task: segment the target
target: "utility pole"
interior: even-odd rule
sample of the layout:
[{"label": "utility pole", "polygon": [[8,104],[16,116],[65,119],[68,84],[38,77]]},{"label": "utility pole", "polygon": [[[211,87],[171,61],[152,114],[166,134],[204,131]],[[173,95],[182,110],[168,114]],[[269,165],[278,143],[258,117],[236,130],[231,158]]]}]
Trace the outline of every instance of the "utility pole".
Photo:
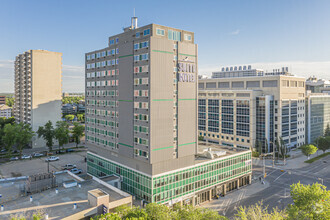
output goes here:
[{"label": "utility pole", "polygon": [[48,154],[48,150],[47,152],[47,158],[48,170],[48,174],[49,172],[49,163]]}]

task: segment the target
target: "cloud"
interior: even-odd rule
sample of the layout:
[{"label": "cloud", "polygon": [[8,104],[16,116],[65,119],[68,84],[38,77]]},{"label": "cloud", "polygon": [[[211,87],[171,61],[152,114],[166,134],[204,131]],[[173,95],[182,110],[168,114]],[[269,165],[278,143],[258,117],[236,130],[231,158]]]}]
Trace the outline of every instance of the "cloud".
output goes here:
[{"label": "cloud", "polygon": [[[264,62],[250,63],[252,68],[263,69],[266,71],[271,71],[274,69],[278,69],[282,67],[289,67],[289,72],[290,72],[298,76],[304,77],[306,78],[314,74],[317,78],[330,79],[330,61],[282,61],[280,62]],[[220,71],[221,67],[226,66],[224,65],[207,65],[199,65],[199,74],[204,75],[211,76],[211,73],[215,71]],[[226,65],[227,66],[241,66],[241,64],[236,65]]]},{"label": "cloud", "polygon": [[240,30],[238,29],[230,33],[230,35],[238,35],[240,32]]}]

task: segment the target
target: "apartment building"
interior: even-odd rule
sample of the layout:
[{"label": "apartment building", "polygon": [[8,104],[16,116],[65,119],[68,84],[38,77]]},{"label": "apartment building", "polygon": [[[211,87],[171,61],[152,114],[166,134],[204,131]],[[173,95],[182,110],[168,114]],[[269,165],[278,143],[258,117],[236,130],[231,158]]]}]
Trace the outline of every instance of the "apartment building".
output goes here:
[{"label": "apartment building", "polygon": [[[222,184],[221,189],[231,189],[250,182],[251,170],[251,151],[230,152],[230,149],[221,156],[217,156],[206,148],[198,146],[197,139],[197,79],[198,51],[197,46],[194,42],[194,33],[178,29],[155,24],[137,27],[137,20],[133,17],[131,27],[125,28],[123,33],[109,37],[108,46],[102,49],[86,53],[86,143],[89,149],[87,155],[88,173],[99,177],[111,175],[120,176],[122,189],[147,202],[157,202],[171,205],[177,202],[189,201],[194,204],[210,199],[217,191],[216,186]],[[202,153],[207,151],[211,159],[204,158]],[[237,164],[236,168],[228,166],[233,164]],[[211,175],[199,175],[206,173]]]},{"label": "apartment building", "polygon": [[323,93],[330,94],[330,82],[329,80],[321,79],[316,78],[318,77],[312,76],[306,80],[306,88],[307,92],[308,90],[312,92],[313,93]]},{"label": "apartment building", "polygon": [[306,100],[306,130],[305,128],[306,133],[305,138],[306,136],[306,143],[314,143],[315,140],[319,137],[324,135],[325,128],[329,125],[330,127],[330,96],[326,93],[307,93]]},{"label": "apartment building", "polygon": [[0,118],[2,117],[6,118],[10,118],[12,115],[12,108],[11,108],[8,106],[4,104],[0,104]]},{"label": "apartment building", "polygon": [[[15,62],[15,99],[13,115],[17,123],[22,122],[31,124],[33,131],[37,131],[40,126],[44,126],[50,119],[54,126],[56,122],[61,120],[61,108],[62,82],[61,78],[62,60],[62,53],[46,51],[47,50],[30,50],[17,56]],[[40,138],[34,137],[32,143],[32,147],[41,147],[45,145],[45,141]]]},{"label": "apartment building", "polygon": [[6,104],[6,96],[0,96],[0,105],[5,104]]},{"label": "apartment building", "polygon": [[198,84],[199,89],[198,112],[198,133],[208,142],[239,148],[248,148],[255,147],[257,140],[261,143],[263,152],[272,152],[276,137],[282,137],[288,148],[300,146],[305,143],[305,79],[287,74],[283,74],[277,70],[273,74],[269,73],[262,76],[251,76],[247,77],[242,74],[239,76],[231,76],[223,78],[201,79]]}]

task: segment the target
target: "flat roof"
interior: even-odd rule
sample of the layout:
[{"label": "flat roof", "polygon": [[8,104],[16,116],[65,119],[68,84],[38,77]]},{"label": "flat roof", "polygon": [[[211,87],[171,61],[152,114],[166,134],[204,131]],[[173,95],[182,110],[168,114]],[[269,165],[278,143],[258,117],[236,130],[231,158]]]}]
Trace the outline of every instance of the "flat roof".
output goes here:
[{"label": "flat roof", "polygon": [[[195,157],[195,162],[196,164],[214,160],[218,160],[217,159],[235,155],[240,153],[249,151],[251,150],[247,149],[232,147],[217,144],[209,143],[198,143],[197,155]],[[217,152],[221,153],[218,155],[214,155],[214,158],[208,158],[205,153],[210,150],[214,153]],[[223,153],[223,155],[220,154]]]},{"label": "flat roof", "polygon": [[[39,193],[31,194],[34,202],[30,202],[30,195],[26,196],[22,196],[22,190],[24,190],[24,184],[25,180],[4,182],[0,182],[0,192],[3,196],[2,200],[4,207],[4,211],[0,213],[0,219],[8,219],[10,216],[24,214],[25,215],[33,213],[40,209],[49,215],[49,219],[61,219],[92,207],[88,203],[88,192],[91,191],[100,192],[109,194],[109,203],[126,197],[116,192],[92,179],[86,180],[77,179],[65,172],[60,174],[56,174],[56,178],[58,193],[57,195],[54,188],[43,191]],[[63,187],[63,182],[75,181],[82,186],[81,187],[77,186],[66,188]],[[77,209],[72,209],[75,202],[77,205]]]}]

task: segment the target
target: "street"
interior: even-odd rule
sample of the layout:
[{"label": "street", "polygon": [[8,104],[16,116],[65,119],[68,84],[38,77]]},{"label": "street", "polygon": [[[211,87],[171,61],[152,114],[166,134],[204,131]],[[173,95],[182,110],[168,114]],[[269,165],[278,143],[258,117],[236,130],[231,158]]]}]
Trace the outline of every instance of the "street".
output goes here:
[{"label": "street", "polygon": [[[330,156],[327,156],[313,163],[298,169],[285,169],[278,167],[273,168],[270,166],[266,166],[266,173],[265,186],[258,179],[250,185],[228,194],[225,197],[218,200],[214,200],[202,206],[205,207],[217,210],[220,214],[231,218],[235,216],[237,208],[241,206],[250,206],[262,201],[264,206],[268,206],[269,211],[270,210],[276,207],[282,209],[293,202],[290,196],[290,185],[294,183],[311,184],[317,182],[322,183],[328,187],[330,186],[330,171],[328,168],[330,161]],[[253,165],[253,176],[262,176],[263,172],[263,167],[259,165]]]}]

